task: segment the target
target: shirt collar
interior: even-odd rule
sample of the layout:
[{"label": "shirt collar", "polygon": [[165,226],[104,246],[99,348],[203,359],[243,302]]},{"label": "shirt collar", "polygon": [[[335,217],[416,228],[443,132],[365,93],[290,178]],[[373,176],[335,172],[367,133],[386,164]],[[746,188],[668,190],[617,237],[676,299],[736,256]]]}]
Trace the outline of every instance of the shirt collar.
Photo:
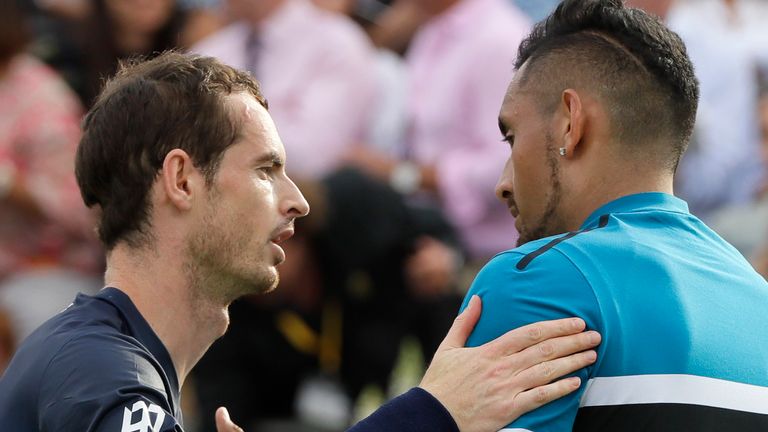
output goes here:
[{"label": "shirt collar", "polygon": [[592,213],[581,226],[582,230],[597,225],[600,217],[607,214],[614,213],[622,213],[652,211],[663,211],[690,214],[688,206],[686,202],[670,194],[658,192],[648,192],[624,196],[612,201],[602,206]]},{"label": "shirt collar", "polygon": [[111,304],[117,308],[123,316],[126,324],[131,335],[139,341],[153,356],[160,364],[165,372],[170,383],[174,390],[170,395],[173,400],[174,407],[179,407],[178,394],[180,389],[177,375],[170,355],[165,346],[133,303],[127,294],[116,288],[108,287],[101,290],[95,297],[105,301]]}]

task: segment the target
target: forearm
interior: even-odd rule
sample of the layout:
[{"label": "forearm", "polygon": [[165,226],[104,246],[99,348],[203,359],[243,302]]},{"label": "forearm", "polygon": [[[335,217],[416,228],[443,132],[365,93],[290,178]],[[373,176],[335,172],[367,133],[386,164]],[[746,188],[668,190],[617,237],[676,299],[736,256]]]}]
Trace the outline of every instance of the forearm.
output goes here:
[{"label": "forearm", "polygon": [[380,408],[368,417],[350,428],[347,432],[388,432],[392,431],[405,432],[459,432],[457,425],[450,414],[442,404],[428,392],[420,388],[415,388],[394,399]]}]

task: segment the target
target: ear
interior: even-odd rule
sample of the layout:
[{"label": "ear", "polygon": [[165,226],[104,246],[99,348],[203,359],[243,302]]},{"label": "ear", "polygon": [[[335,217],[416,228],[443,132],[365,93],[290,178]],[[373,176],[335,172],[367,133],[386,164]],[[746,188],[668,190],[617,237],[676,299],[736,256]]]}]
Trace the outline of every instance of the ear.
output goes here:
[{"label": "ear", "polygon": [[569,158],[574,156],[578,150],[585,132],[586,126],[586,117],[581,97],[577,91],[572,89],[565,89],[562,94],[559,112],[560,127],[558,130],[562,133],[558,151],[564,151],[564,157]]},{"label": "ear", "polygon": [[200,191],[200,187],[204,181],[199,171],[194,167],[191,157],[184,151],[180,149],[173,149],[166,156],[164,160],[161,172],[161,185],[169,203],[179,210],[184,211],[191,209],[194,196]]}]

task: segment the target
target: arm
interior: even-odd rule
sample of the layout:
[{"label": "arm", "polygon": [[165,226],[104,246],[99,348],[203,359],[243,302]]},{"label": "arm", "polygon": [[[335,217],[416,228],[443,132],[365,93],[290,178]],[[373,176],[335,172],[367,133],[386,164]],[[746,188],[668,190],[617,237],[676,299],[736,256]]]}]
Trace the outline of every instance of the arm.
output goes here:
[{"label": "arm", "polygon": [[[480,317],[481,303],[479,297],[473,297],[464,312],[458,316],[438,350],[420,385],[386,404],[370,416],[351,428],[348,432],[442,432],[451,431],[474,432],[496,431],[522,414],[570,393],[579,388],[580,381],[577,377],[553,382],[550,381],[594,362],[594,351],[580,352],[598,345],[600,338],[596,333],[578,333],[584,330],[585,322],[579,319],[566,319],[539,323],[510,331],[498,339],[476,348],[463,348],[464,343]],[[242,432],[231,420],[223,407],[216,412],[218,432]]]},{"label": "arm", "polygon": [[[521,271],[515,267],[524,254],[514,251],[496,255],[478,275],[468,295],[481,295],[486,306],[483,314],[468,341],[468,346],[483,344],[511,329],[541,320],[575,316],[583,317],[587,327],[605,333],[597,300],[588,282],[577,268],[557,250],[553,249],[540,255]],[[508,427],[522,430],[542,432],[571,431],[579,406],[579,402],[591,373],[591,367],[581,367],[574,374],[580,379],[581,385],[577,390],[552,403],[521,416]],[[546,364],[538,365],[540,373],[552,376],[552,368]]]}]

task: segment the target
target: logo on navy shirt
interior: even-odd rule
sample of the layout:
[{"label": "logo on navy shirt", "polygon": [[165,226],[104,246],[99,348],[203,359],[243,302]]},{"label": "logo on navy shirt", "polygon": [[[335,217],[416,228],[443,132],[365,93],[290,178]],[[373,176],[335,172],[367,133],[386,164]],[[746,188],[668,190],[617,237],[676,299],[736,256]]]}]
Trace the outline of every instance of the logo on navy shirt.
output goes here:
[{"label": "logo on navy shirt", "polygon": [[158,406],[151,403],[148,405],[143,401],[138,401],[133,404],[132,409],[124,408],[124,413],[121,432],[160,432],[165,416],[165,412]]}]

